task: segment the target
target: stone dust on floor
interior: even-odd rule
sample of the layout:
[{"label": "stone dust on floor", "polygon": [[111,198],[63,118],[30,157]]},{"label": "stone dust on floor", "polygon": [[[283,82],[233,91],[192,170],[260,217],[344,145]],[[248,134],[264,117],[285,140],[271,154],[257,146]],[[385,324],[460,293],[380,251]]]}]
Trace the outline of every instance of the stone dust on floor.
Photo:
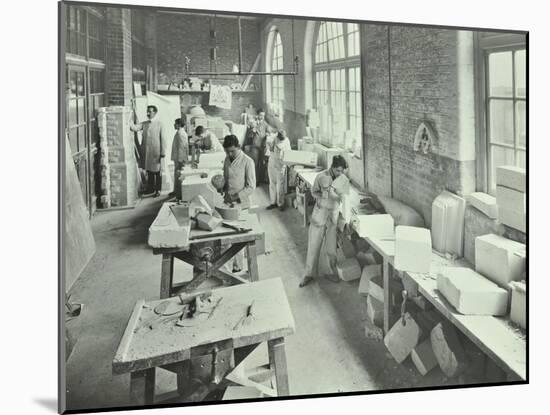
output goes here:
[{"label": "stone dust on floor", "polygon": [[[254,203],[260,206],[259,218],[266,232],[266,254],[258,258],[260,279],[279,278],[283,281],[296,324],[296,333],[285,340],[291,394],[298,395],[380,390],[445,385],[458,381],[446,378],[437,368],[424,377],[420,376],[409,359],[402,365],[397,364],[387,352],[383,343],[365,337],[366,301],[357,293],[358,281],[334,283],[321,278],[303,288],[297,287],[304,270],[307,247],[307,231],[297,210],[264,210],[269,203],[266,186],[255,190]],[[67,364],[67,409],[79,409],[129,406],[129,375],[112,376],[111,363],[133,307],[139,299],[159,299],[161,257],[153,254],[147,243],[148,229],[166,198],[164,194],[159,198],[142,199],[134,209],[103,212],[97,213],[91,221],[96,243],[96,253],[70,291],[72,302],[85,304],[81,316],[67,323],[70,331],[78,340]],[[175,376],[165,371],[157,370],[156,394],[176,389]],[[189,279],[193,270],[188,266],[175,260],[175,281]]]}]

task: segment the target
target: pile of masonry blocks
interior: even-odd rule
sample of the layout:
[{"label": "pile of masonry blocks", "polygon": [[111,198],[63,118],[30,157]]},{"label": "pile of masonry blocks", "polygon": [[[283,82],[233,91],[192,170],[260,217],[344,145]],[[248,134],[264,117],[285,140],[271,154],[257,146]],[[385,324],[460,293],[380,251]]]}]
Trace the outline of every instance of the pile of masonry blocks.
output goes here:
[{"label": "pile of masonry blocks", "polygon": [[475,239],[475,268],[478,273],[482,275],[496,286],[505,291],[507,296],[506,308],[506,312],[499,315],[505,315],[510,313],[511,320],[522,328],[526,328],[526,266],[527,262],[526,253],[526,245],[522,243],[494,234],[481,235]]},{"label": "pile of masonry blocks", "polygon": [[97,116],[100,141],[99,150],[100,188],[99,208],[133,206],[138,198],[138,189],[139,185],[138,168],[134,152],[134,134],[129,128],[132,112],[129,107],[119,106],[99,107]]},{"label": "pile of masonry blocks", "polygon": [[403,317],[398,319],[388,332],[384,338],[384,344],[395,361],[400,364],[404,364],[410,356],[411,362],[422,376],[439,369],[448,378],[456,378],[465,375],[469,380],[484,381],[503,381],[506,377],[505,373],[473,343],[437,312],[433,310],[428,311],[411,308]]},{"label": "pile of masonry blocks", "polygon": [[525,170],[514,166],[502,166],[497,168],[496,175],[496,202],[498,206],[498,219],[502,224],[522,232],[526,232],[526,217],[527,213],[526,208],[527,200],[526,193],[527,189],[526,182],[526,174]]}]

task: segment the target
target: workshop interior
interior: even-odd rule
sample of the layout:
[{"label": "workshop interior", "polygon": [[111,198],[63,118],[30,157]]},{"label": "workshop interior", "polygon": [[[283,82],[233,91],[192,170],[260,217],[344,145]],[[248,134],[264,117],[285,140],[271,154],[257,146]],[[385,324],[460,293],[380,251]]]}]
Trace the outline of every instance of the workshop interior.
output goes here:
[{"label": "workshop interior", "polygon": [[59,2],[60,58],[61,239],[59,412],[124,409],[345,394],[527,383],[528,303],[527,243],[528,93],[528,32],[498,28],[462,28],[322,18],[63,1]]}]

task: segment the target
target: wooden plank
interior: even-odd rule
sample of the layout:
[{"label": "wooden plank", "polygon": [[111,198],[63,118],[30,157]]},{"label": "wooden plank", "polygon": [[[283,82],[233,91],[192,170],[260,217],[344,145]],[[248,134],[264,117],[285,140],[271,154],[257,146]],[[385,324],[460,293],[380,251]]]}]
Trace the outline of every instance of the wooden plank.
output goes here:
[{"label": "wooden plank", "polygon": [[132,402],[137,405],[150,405],[154,404],[155,388],[155,368],[133,372],[131,373],[130,382],[130,398]]},{"label": "wooden plank", "polygon": [[173,279],[174,263],[174,256],[171,254],[163,254],[161,265],[160,295],[161,299],[170,297]]},{"label": "wooden plank", "polygon": [[390,316],[391,312],[390,295],[390,290],[389,283],[390,285],[389,268],[389,264],[387,259],[383,259],[383,277],[384,299],[383,311],[384,317],[384,333],[388,333],[390,326]]},{"label": "wooden plank", "polygon": [[122,337],[118,348],[114,358],[114,362],[119,362],[125,360],[126,356],[134,331],[139,320],[139,316],[145,302],[144,300],[138,300],[135,305],[132,313],[129,318],[127,325]]},{"label": "wooden plank", "polygon": [[278,338],[268,342],[269,359],[271,368],[275,371],[276,384],[277,388],[277,396],[287,396],[290,394],[289,387],[287,365],[285,349],[285,343],[284,338]]},{"label": "wooden plank", "polygon": [[[198,346],[232,338],[234,348],[270,340],[292,334],[295,330],[295,324],[282,281],[278,278],[251,283],[216,289],[212,293],[214,302],[221,297],[222,299],[213,315],[189,327],[175,326],[175,322],[158,325],[155,329],[135,332],[131,339],[125,358],[113,362],[113,373],[118,374],[177,362],[189,358],[191,349]],[[138,320],[147,321],[154,313],[154,307],[163,301],[180,301],[173,297],[166,300],[147,302],[148,307],[134,310]],[[248,324],[241,325],[233,331],[235,324],[243,315],[252,300],[254,300],[253,315]]]},{"label": "wooden plank", "polygon": [[65,292],[68,292],[94,254],[96,248],[87,209],[85,205],[81,187],[79,182],[71,153],[71,149],[66,135],[65,140],[65,174],[64,197],[64,230],[63,237],[64,263],[63,274],[65,286]]},{"label": "wooden plank", "polygon": [[256,241],[251,241],[253,242],[248,243],[246,247],[247,251],[247,260],[249,276],[251,282],[259,281],[259,275],[257,259]]}]

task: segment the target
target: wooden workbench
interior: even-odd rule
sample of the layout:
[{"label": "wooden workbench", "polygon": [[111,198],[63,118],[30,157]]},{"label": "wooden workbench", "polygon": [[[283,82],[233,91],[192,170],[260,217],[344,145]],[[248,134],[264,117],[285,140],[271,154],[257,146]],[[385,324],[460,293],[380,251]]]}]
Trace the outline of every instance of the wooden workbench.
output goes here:
[{"label": "wooden workbench", "polygon": [[[157,367],[178,373],[178,396],[189,396],[189,391],[182,387],[185,376],[189,376],[189,366],[183,364],[191,359],[204,359],[205,365],[212,364],[216,373],[216,363],[221,366],[223,372],[217,382],[212,382],[211,372],[206,372],[207,386],[200,394],[193,397],[194,401],[203,399],[208,393],[217,388],[227,386],[232,383],[220,382],[258,345],[263,342],[268,342],[269,365],[276,382],[276,396],[285,396],[290,394],[286,363],[285,337],[295,332],[295,323],[282,282],[279,278],[212,290],[212,303],[218,303],[212,314],[204,313],[197,323],[184,326],[177,326],[178,318],[165,321],[153,311],[156,306],[165,301],[180,304],[178,298],[148,302],[138,301],[131,315],[112,364],[113,375],[130,373],[130,395],[133,402],[142,405],[155,403],[155,372]],[[251,317],[247,324],[237,324],[253,300],[253,309]],[[250,385],[251,380],[245,379],[245,384]],[[218,356],[225,356],[226,360],[220,360]]]},{"label": "wooden workbench", "polygon": [[[510,324],[509,318],[486,316],[474,316],[462,315],[449,303],[442,297],[437,289],[437,274],[445,272],[446,267],[470,267],[469,263],[462,259],[451,261],[433,251],[429,275],[409,272],[398,272],[398,274],[404,274],[418,284],[419,292],[446,318],[460,331],[472,341],[514,380],[521,379],[526,381],[526,342],[524,336]],[[381,239],[363,235],[363,239],[373,247],[383,258],[384,314],[384,332],[387,333],[391,325],[395,320],[391,314],[390,291],[390,276],[393,268],[395,251],[395,241],[390,239]]]},{"label": "wooden workbench", "polygon": [[[224,221],[227,223],[252,230],[246,233],[227,234],[230,229],[221,226],[212,231],[205,231],[197,229],[192,229],[189,234],[189,238],[176,247],[163,247],[153,248],[153,254],[162,256],[160,286],[160,298],[167,298],[183,290],[187,292],[193,291],[209,277],[214,277],[229,285],[244,281],[240,277],[224,272],[220,268],[240,251],[246,248],[249,280],[256,282],[259,278],[258,270],[256,242],[264,238],[264,231],[256,215],[243,210],[238,221]],[[212,258],[210,268],[198,273],[190,282],[174,284],[174,260],[178,259],[192,265],[197,269],[203,268],[203,264],[190,253],[193,245],[203,244],[212,242],[220,247],[231,246]],[[197,236],[206,236],[206,238],[192,240]],[[161,208],[159,215],[163,212]]]}]

